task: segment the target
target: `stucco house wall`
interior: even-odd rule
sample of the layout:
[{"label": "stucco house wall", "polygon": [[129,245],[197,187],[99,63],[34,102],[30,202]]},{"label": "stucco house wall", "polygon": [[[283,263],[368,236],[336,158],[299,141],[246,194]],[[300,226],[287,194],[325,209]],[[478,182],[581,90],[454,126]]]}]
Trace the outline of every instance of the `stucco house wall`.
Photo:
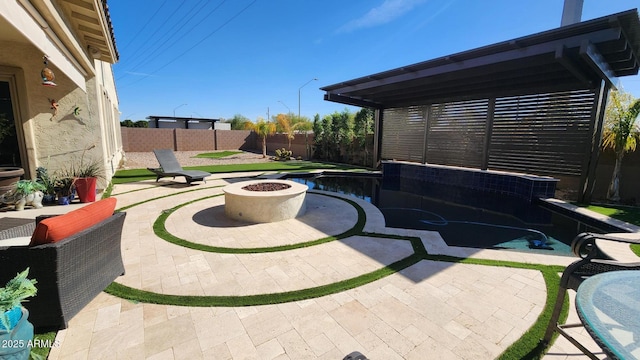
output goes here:
[{"label": "stucco house wall", "polygon": [[[25,177],[34,179],[37,166],[42,166],[53,172],[60,172],[90,161],[99,163],[103,167],[105,178],[99,185],[102,189],[110,180],[123,156],[122,143],[119,126],[118,101],[112,65],[118,58],[107,9],[103,0],[84,0],[82,17],[74,18],[71,14],[76,13],[77,1],[55,0],[13,0],[0,3],[0,81],[9,82],[11,99],[20,150],[21,165],[25,170]],[[88,18],[92,18],[107,45],[104,49],[85,41],[88,37],[79,30]],[[44,66],[43,55],[48,57],[47,67],[54,72],[56,87],[43,86],[40,73]]]}]

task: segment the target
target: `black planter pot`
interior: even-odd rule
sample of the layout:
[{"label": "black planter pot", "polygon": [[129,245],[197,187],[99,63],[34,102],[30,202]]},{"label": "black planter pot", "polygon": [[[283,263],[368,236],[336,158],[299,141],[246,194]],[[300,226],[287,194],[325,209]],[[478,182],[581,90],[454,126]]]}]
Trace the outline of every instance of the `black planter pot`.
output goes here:
[{"label": "black planter pot", "polygon": [[56,195],[46,194],[45,194],[43,198],[43,204],[47,205],[51,205],[56,204]]}]

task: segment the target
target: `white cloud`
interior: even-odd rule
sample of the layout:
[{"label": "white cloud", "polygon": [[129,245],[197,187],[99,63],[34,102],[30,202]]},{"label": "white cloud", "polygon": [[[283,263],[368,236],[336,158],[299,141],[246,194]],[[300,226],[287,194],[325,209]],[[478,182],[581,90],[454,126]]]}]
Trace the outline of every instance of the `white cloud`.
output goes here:
[{"label": "white cloud", "polygon": [[125,74],[129,75],[138,76],[145,76],[143,77],[156,76],[152,74],[139,72],[125,71]]},{"label": "white cloud", "polygon": [[356,19],[350,21],[338,29],[337,32],[340,33],[349,32],[364,28],[374,27],[388,23],[400,17],[411,10],[418,5],[426,1],[427,0],[385,0],[382,4],[369,10],[366,14]]}]

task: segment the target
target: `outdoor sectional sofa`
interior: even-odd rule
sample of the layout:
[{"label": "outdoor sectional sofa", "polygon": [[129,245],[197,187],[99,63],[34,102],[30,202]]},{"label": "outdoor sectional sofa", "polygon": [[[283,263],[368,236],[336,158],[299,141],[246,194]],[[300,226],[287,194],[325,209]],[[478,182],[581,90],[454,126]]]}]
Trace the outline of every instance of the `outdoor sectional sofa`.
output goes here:
[{"label": "outdoor sectional sofa", "polygon": [[[38,294],[23,304],[29,311],[29,321],[38,329],[57,329],[66,328],[70,319],[74,316],[120,275],[124,275],[124,267],[121,254],[121,235],[126,212],[114,213],[116,198],[108,198],[58,216],[44,218],[36,226],[36,222],[0,232],[0,284],[4,284],[18,273],[29,267],[29,278],[37,280]],[[10,241],[5,238],[30,237],[30,245],[14,246],[3,246]]]}]

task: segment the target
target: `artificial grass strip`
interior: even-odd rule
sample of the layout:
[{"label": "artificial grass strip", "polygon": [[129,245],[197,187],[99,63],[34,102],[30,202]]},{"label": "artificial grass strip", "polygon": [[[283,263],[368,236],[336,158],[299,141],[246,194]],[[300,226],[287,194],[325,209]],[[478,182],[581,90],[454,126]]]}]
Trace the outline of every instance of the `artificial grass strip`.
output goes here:
[{"label": "artificial grass strip", "polygon": [[[640,226],[640,207],[636,207],[617,205],[598,206],[594,205],[590,205],[585,207],[590,210],[619,220],[624,221],[637,226]],[[630,248],[633,253],[640,257],[640,244],[630,244]]]},{"label": "artificial grass strip", "polygon": [[398,240],[402,240],[409,241],[413,248],[414,253],[422,259],[427,259],[428,253],[422,242],[421,238],[417,237],[404,236],[400,235],[387,234],[363,232],[359,235],[370,237],[379,238],[384,238]]},{"label": "artificial grass strip", "polygon": [[[557,294],[559,290],[560,277],[559,277],[555,267],[548,266],[540,269],[546,284],[547,296],[545,305],[541,313],[536,321],[531,328],[527,331],[515,342],[504,351],[498,358],[499,360],[524,359],[529,360],[542,359],[559,334],[555,332],[550,344],[546,344],[541,341],[542,340],[551,317]],[[568,297],[565,297],[562,310],[559,319],[559,323],[564,323],[567,319],[569,307],[569,302]]]},{"label": "artificial grass strip", "polygon": [[111,197],[113,189],[113,182],[109,182],[109,183],[105,189],[101,197],[101,199],[105,199]]},{"label": "artificial grass strip", "polygon": [[283,171],[285,172],[307,170],[324,169],[354,170],[354,166],[341,164],[331,164],[318,162],[304,161],[289,161],[285,162],[279,161],[275,161],[271,162],[266,162],[242,164],[234,164],[212,165],[191,167],[187,167],[184,169],[190,169],[206,171],[212,173],[228,173],[254,171]]},{"label": "artificial grass strip", "polygon": [[125,299],[155,304],[200,307],[218,306],[223,307],[235,307],[277,304],[316,298],[337,293],[359,287],[393,274],[419,262],[422,258],[412,255],[403,259],[377,270],[350,279],[306,289],[277,293],[239,296],[200,296],[160,294],[132,288],[115,282],[109,285],[104,291],[110,294]]},{"label": "artificial grass strip", "polygon": [[213,152],[197,154],[194,158],[203,158],[218,159],[229,156],[237,154],[244,153],[241,151],[222,151],[218,152]]},{"label": "artificial grass strip", "polygon": [[[287,172],[294,171],[325,169],[353,170],[354,166],[305,161],[297,161],[283,162],[275,161],[273,162],[266,162],[242,164],[229,164],[200,166],[184,167],[186,169],[206,171],[212,173],[228,173],[241,172],[264,171],[283,171]],[[125,170],[118,170],[113,177],[114,184],[116,184],[156,178],[155,174],[149,170],[145,169],[127,169]]]},{"label": "artificial grass strip", "polygon": [[629,223],[640,226],[640,207],[636,207],[619,205],[610,205],[602,206],[590,205],[585,207],[592,211]]},{"label": "artificial grass strip", "polygon": [[[117,212],[125,211],[133,207],[152,201],[183,194],[196,191],[199,191],[224,187],[224,185],[216,185],[218,186],[203,187],[187,190],[181,192],[164,195],[142,201],[135,203],[116,209]],[[217,194],[213,196],[219,196],[224,194]]]},{"label": "artificial grass strip", "polygon": [[638,256],[640,257],[640,244],[631,244],[630,247],[633,252]]},{"label": "artificial grass strip", "polygon": [[566,268],[562,266],[547,265],[528,263],[523,263],[508,261],[471,258],[462,258],[445,255],[428,255],[423,259],[427,260],[459,263],[466,264],[490,266],[503,267],[515,268],[533,270],[538,270],[549,269],[556,272],[561,272]]},{"label": "artificial grass strip", "polygon": [[[249,254],[286,251],[318,245],[352,236],[361,234],[366,222],[366,211],[355,202],[351,200],[337,196],[321,193],[311,192],[315,194],[335,198],[346,202],[353,206],[356,210],[358,215],[358,219],[355,225],[351,228],[340,234],[306,242],[270,247],[248,248],[236,248],[212,246],[193,242],[180,238],[168,232],[165,225],[167,218],[178,209],[196,202],[214,197],[224,195],[218,194],[193,200],[163,211],[153,224],[154,233],[159,237],[167,241],[176,245],[200,251],[233,254]],[[138,205],[133,203],[130,207]]]},{"label": "artificial grass strip", "polygon": [[158,187],[169,186],[167,185],[152,185],[147,187],[130,190],[115,194],[112,195],[117,196],[131,193],[143,191],[158,188]]}]

